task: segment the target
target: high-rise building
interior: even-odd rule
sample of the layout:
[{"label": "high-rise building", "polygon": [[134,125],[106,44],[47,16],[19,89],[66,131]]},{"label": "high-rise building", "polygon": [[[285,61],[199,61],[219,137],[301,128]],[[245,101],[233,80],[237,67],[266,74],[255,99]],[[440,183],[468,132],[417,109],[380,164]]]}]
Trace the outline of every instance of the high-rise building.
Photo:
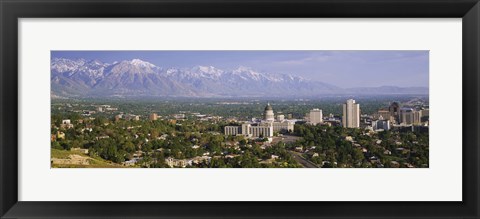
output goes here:
[{"label": "high-rise building", "polygon": [[385,109],[381,109],[377,111],[376,118],[383,117],[381,118],[386,119],[390,120],[391,116],[393,118],[390,111]]},{"label": "high-rise building", "polygon": [[423,111],[421,110],[416,110],[414,113],[414,122],[413,124],[417,125],[421,124],[421,119],[423,115]]},{"label": "high-rise building", "polygon": [[418,110],[418,111],[412,108],[402,108],[400,109],[399,120],[400,124],[409,125],[416,125],[421,123],[422,111]]},{"label": "high-rise building", "polygon": [[422,109],[422,117],[427,116],[429,116],[429,109],[428,108],[426,109]]},{"label": "high-rise building", "polygon": [[355,100],[351,99],[348,99],[343,105],[343,114],[342,121],[343,127],[350,128],[358,128],[360,125],[360,111],[359,104],[355,103]]},{"label": "high-rise building", "polygon": [[274,116],[273,109],[269,103],[268,103],[266,107],[265,106],[264,115],[264,120],[268,122],[273,122],[274,120]]},{"label": "high-rise building", "polygon": [[316,125],[320,123],[323,123],[323,114],[321,109],[318,109],[316,108],[309,111],[307,119],[308,119],[308,123],[311,124]]},{"label": "high-rise building", "polygon": [[[389,105],[390,117],[391,115],[394,119],[394,121],[399,121],[400,109],[400,104],[397,102],[392,102],[390,106]],[[388,117],[384,117],[385,119]]]}]

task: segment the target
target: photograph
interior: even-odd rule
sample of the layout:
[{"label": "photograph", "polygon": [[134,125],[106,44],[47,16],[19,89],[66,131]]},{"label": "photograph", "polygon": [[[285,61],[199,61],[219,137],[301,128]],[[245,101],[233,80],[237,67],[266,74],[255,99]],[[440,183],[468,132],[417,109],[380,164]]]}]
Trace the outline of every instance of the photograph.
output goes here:
[{"label": "photograph", "polygon": [[480,219],[480,134],[480,0],[411,0],[407,1],[295,0],[243,1],[190,0],[106,1],[79,0],[0,0],[1,65],[0,162],[0,218],[202,218],[363,219],[367,218],[412,219],[453,218]]},{"label": "photograph", "polygon": [[50,143],[50,168],[429,168],[429,50],[125,50],[50,50]]}]

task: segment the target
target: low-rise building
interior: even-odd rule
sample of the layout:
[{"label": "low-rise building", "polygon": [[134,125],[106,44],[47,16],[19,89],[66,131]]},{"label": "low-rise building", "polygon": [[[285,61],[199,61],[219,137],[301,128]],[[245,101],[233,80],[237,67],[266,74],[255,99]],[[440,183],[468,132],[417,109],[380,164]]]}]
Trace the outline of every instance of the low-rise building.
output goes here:
[{"label": "low-rise building", "polygon": [[186,159],[177,159],[170,157],[169,157],[165,159],[166,164],[170,167],[172,168],[175,167],[181,167],[183,168],[187,166],[188,162]]},{"label": "low-rise building", "polygon": [[265,115],[265,119],[260,121],[254,120],[253,119],[251,123],[249,122],[244,123],[239,126],[225,126],[224,131],[225,135],[231,135],[235,136],[238,135],[242,135],[248,137],[265,137],[269,138],[273,137],[273,132],[293,132],[295,122],[288,120],[284,120],[284,116],[277,117],[277,121],[273,120],[274,116],[272,107],[268,104],[266,108],[264,113]]},{"label": "low-rise building", "polygon": [[67,120],[62,120],[62,125],[61,123],[60,127],[65,129],[69,129],[74,127],[73,124],[72,124],[70,119],[65,119]]},{"label": "low-rise building", "polygon": [[372,122],[372,127],[374,131],[379,131],[390,130],[391,126],[390,125],[390,120],[383,120],[383,117],[380,117],[379,120],[373,121]]}]

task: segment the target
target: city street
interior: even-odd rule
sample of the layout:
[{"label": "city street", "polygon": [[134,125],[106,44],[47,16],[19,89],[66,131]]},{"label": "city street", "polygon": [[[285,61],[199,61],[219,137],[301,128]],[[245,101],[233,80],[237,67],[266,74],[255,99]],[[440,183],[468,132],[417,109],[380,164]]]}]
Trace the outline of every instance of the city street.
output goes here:
[{"label": "city street", "polygon": [[306,168],[320,168],[317,165],[312,162],[305,159],[300,153],[292,151],[289,151],[297,162],[301,164]]}]

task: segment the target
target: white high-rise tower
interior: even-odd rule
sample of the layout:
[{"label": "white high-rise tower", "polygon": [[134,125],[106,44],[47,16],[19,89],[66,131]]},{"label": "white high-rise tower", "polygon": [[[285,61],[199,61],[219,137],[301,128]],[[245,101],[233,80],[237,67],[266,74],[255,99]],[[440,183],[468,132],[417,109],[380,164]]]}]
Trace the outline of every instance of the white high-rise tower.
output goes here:
[{"label": "white high-rise tower", "polygon": [[350,128],[358,128],[360,125],[360,111],[359,104],[354,103],[356,101],[352,99],[348,99],[343,105],[343,112],[342,123],[343,127]]}]

